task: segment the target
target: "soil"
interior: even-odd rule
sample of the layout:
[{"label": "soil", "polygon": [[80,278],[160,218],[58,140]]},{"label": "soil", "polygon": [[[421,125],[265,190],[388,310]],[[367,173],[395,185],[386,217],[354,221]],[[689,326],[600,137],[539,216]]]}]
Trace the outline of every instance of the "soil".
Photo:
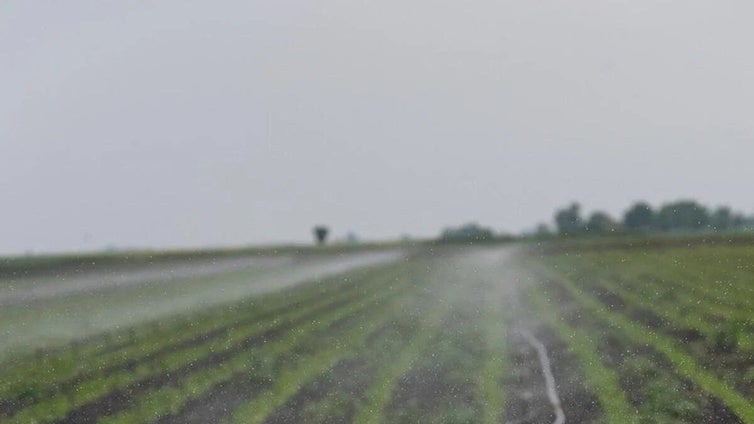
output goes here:
[{"label": "soil", "polygon": [[732,412],[729,407],[728,407],[716,398],[710,397],[708,401],[709,402],[702,415],[702,421],[698,421],[703,424],[743,424],[743,421]]},{"label": "soil", "polygon": [[699,331],[695,329],[685,328],[676,328],[668,331],[668,334],[675,338],[684,343],[690,343],[704,340],[704,335]]},{"label": "soil", "polygon": [[[94,377],[103,378],[127,370],[133,370],[142,365],[150,362],[157,358],[176,352],[188,349],[222,338],[232,329],[278,316],[302,306],[305,301],[301,301],[285,305],[262,314],[253,316],[241,321],[214,329],[178,343],[166,346],[145,356],[128,360],[110,365],[91,372],[85,372],[77,375],[56,385],[35,399],[19,399],[11,401],[0,401],[0,415],[8,417],[13,415],[20,410],[52,396],[58,392],[66,392],[72,390],[79,384]],[[127,345],[134,342],[128,340]]]},{"label": "soil", "polygon": [[754,370],[754,354],[749,351],[738,350],[728,354],[720,354],[707,356],[702,363],[704,367],[719,373],[728,374],[735,382],[736,389],[749,399],[754,399],[754,379],[745,372],[739,372],[732,375],[730,370]]},{"label": "soil", "polygon": [[[324,399],[335,394],[342,395],[356,402],[363,400],[366,392],[374,380],[377,367],[369,361],[359,358],[351,358],[342,360],[331,369],[312,382],[306,385],[292,398],[283,406],[277,410],[266,420],[264,424],[279,424],[307,422],[307,408],[315,405]],[[342,408],[340,415],[327,417],[327,423],[348,423],[352,421],[356,410],[353,402]]]},{"label": "soil", "polygon": [[703,410],[699,415],[694,417],[693,422],[703,424],[735,424],[744,423],[731,410],[718,399],[707,395],[692,382],[677,375],[671,363],[662,355],[648,346],[644,345],[633,345],[624,340],[611,336],[604,339],[604,343],[600,344],[600,352],[619,373],[619,382],[621,389],[625,392],[630,403],[637,408],[641,408],[646,401],[645,396],[645,387],[649,382],[649,378],[621,373],[626,368],[622,365],[629,359],[634,359],[638,357],[646,357],[653,364],[669,375],[662,378],[673,378],[677,383],[679,399],[684,398],[696,403],[705,405]]},{"label": "soil", "polygon": [[271,382],[252,377],[247,374],[243,374],[226,382],[218,384],[202,397],[191,400],[184,405],[182,409],[175,414],[164,417],[155,423],[159,424],[218,423],[231,414],[237,408],[270,386]]},{"label": "soil", "polygon": [[651,329],[658,330],[668,327],[670,323],[665,318],[654,312],[646,308],[632,307],[628,313],[628,317]]},{"label": "soil", "polygon": [[213,354],[172,371],[150,376],[138,381],[124,389],[118,389],[89,403],[72,410],[62,419],[55,423],[60,424],[74,424],[95,423],[99,417],[112,415],[129,408],[138,393],[150,389],[177,384],[182,379],[199,370],[215,366],[228,360],[244,351],[249,350],[275,340],[294,327],[310,321],[328,310],[343,306],[350,302],[350,298],[316,308],[296,319],[255,335],[249,337],[231,349]]},{"label": "soil", "polygon": [[[547,396],[544,376],[536,351],[516,329],[509,333],[512,376],[504,384],[507,388],[507,397],[508,402],[505,423],[510,424],[551,424],[555,417],[553,408]],[[546,346],[558,394],[568,423],[593,423],[598,421],[602,413],[597,397],[587,389],[583,382],[583,378],[578,372],[578,364],[575,358],[568,352],[567,347],[554,332],[541,326],[534,334],[536,338]]]},{"label": "soil", "polygon": [[[280,423],[307,421],[303,414],[306,407],[322,399],[332,392],[344,393],[354,399],[361,398],[373,379],[376,367],[363,360],[348,359],[340,361],[328,372],[300,390],[289,402],[276,412],[268,421]],[[232,379],[216,386],[203,396],[187,403],[181,411],[159,421],[161,423],[203,423],[220,422],[241,405],[254,397],[264,389],[270,386],[273,382],[251,377],[247,374],[240,374]],[[356,314],[347,316],[333,322],[325,331],[329,334],[336,334],[345,329],[345,323],[351,324],[356,316],[381,305],[377,302]],[[356,410],[352,407],[346,411],[342,419],[328,420],[328,422],[349,422]],[[287,355],[291,358],[299,358],[303,352],[295,351]],[[281,359],[281,363],[286,361],[285,357]]]},{"label": "soil", "polygon": [[449,405],[456,407],[463,405],[473,408],[475,389],[473,382],[452,382],[445,373],[438,367],[418,367],[403,375],[398,381],[388,410],[395,411],[400,415],[400,411],[409,409],[421,411],[422,416],[430,416],[440,412]]},{"label": "soil", "polygon": [[595,287],[592,291],[593,294],[607,309],[620,311],[626,309],[626,301],[619,295],[613,292],[606,288],[602,287]]},{"label": "soil", "polygon": [[[703,405],[703,409],[694,422],[713,424],[732,423],[742,422],[730,409],[718,399],[705,394],[692,382],[682,378],[674,372],[674,368],[666,358],[646,345],[630,345],[627,340],[608,335],[600,346],[601,353],[615,369],[619,371],[619,381],[622,389],[627,395],[629,402],[639,409],[646,401],[644,397],[646,380],[620,373],[623,364],[628,358],[647,357],[649,361],[671,375],[682,389],[679,395],[697,404]],[[704,342],[705,336],[698,330],[676,326],[660,315],[639,305],[629,305],[618,295],[602,288],[596,288],[591,293],[608,308],[625,313],[628,317],[651,329],[664,333],[686,344]],[[560,307],[569,324],[589,328],[593,323],[586,321],[578,314],[569,313],[569,296],[565,295],[561,299]],[[549,281],[548,287],[554,294],[564,291],[557,281]],[[739,391],[747,394],[747,388],[738,386]],[[735,369],[747,369],[738,364]],[[719,355],[715,365],[720,365]]]}]

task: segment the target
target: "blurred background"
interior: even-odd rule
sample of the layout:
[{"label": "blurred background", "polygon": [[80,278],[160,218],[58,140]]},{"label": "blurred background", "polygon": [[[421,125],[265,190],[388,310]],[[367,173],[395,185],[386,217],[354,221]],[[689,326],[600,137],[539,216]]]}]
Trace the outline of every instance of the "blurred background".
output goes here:
[{"label": "blurred background", "polygon": [[551,220],[553,210],[574,200],[619,217],[632,201],[664,202],[690,197],[710,206],[725,204],[745,213],[753,212],[748,168],[754,151],[752,111],[754,60],[748,51],[754,32],[749,22],[754,6],[748,2],[599,1],[471,2],[429,1],[404,2],[290,1],[272,2],[45,2],[5,1],[0,10],[0,185],[2,194],[0,253],[239,245],[310,241],[313,224],[329,224],[334,238],[343,239],[351,233],[372,240],[435,236],[446,224],[478,221],[504,232],[533,231],[538,222]]}]

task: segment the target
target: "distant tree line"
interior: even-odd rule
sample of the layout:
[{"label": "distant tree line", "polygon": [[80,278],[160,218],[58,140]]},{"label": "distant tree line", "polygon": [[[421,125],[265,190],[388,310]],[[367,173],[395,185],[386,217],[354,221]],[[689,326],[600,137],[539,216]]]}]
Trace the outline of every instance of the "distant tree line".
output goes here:
[{"label": "distant tree line", "polygon": [[443,230],[440,236],[440,241],[449,242],[471,242],[490,241],[494,239],[495,237],[493,230],[489,228],[481,226],[475,223],[470,223],[457,227],[448,227]]},{"label": "distant tree line", "polygon": [[[732,211],[727,205],[711,209],[693,200],[681,200],[663,204],[659,208],[654,208],[646,202],[640,201],[635,203],[625,212],[620,220],[614,218],[602,211],[595,211],[584,218],[579,204],[575,202],[555,212],[554,218],[557,234],[568,236],[586,234],[600,234],[634,232],[677,232],[724,231],[749,230],[754,229],[754,217]],[[537,231],[541,236],[549,231],[545,225],[540,225]]]}]

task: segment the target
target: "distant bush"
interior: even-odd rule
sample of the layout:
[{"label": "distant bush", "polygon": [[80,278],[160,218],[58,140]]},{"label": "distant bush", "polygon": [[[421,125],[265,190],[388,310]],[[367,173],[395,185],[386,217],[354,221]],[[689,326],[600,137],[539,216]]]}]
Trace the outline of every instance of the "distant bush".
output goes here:
[{"label": "distant bush", "polygon": [[658,212],[656,218],[656,227],[664,231],[675,230],[698,230],[709,226],[710,220],[710,215],[707,208],[694,201],[687,200],[670,203],[663,205]]},{"label": "distant bush", "polygon": [[554,219],[559,233],[563,235],[576,235],[584,232],[586,228],[581,215],[580,206],[578,203],[574,202],[567,207],[556,211]]},{"label": "distant bush", "polygon": [[606,212],[597,211],[592,213],[587,221],[585,229],[589,234],[602,234],[613,233],[619,230],[620,225],[616,222]]},{"label": "distant bush", "polygon": [[620,230],[620,224],[616,221],[608,214],[602,211],[596,211],[591,214],[588,219],[584,220],[581,215],[581,208],[579,204],[574,202],[568,206],[556,211],[554,218],[558,233],[561,235],[570,236],[588,234],[592,235],[614,233]]},{"label": "distant bush", "polygon": [[624,213],[623,224],[626,229],[634,231],[648,230],[654,225],[654,212],[649,204],[642,202],[636,202],[629,210]]},{"label": "distant bush", "polygon": [[446,228],[442,233],[440,237],[440,241],[447,242],[469,242],[490,241],[494,239],[494,234],[492,230],[486,227],[482,227],[475,223],[470,223],[460,227],[452,228]]}]

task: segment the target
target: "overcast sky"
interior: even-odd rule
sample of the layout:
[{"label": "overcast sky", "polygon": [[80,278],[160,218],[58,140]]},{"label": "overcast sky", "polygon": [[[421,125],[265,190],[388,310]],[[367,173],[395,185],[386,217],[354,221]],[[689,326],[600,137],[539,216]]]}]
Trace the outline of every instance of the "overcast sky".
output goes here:
[{"label": "overcast sky", "polygon": [[519,231],[551,218],[553,208],[578,199],[587,211],[600,207],[616,215],[637,198],[655,202],[692,196],[710,205],[727,204],[748,213],[754,212],[754,56],[752,52],[754,3],[748,1],[668,0],[400,1],[307,0],[249,1],[18,1],[3,1],[0,16],[0,253],[99,249],[109,245],[124,247],[190,246],[309,241],[312,224],[329,223],[337,237],[351,230],[368,239],[434,235],[445,225],[476,221],[500,230]]}]

